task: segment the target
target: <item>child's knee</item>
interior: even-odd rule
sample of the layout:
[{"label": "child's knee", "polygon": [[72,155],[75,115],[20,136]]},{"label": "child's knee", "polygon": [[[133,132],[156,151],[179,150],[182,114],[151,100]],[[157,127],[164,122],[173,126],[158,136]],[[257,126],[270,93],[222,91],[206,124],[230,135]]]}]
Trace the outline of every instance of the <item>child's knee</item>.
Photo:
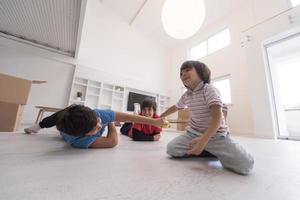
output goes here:
[{"label": "child's knee", "polygon": [[248,155],[247,159],[245,161],[245,166],[242,172],[242,173],[246,175],[247,173],[248,175],[253,168],[254,164],[254,158],[250,155]]},{"label": "child's knee", "polygon": [[237,173],[242,175],[246,175],[250,173],[253,168],[254,164],[254,160],[252,156],[250,154],[245,157],[241,159],[240,160],[239,164],[237,164],[237,166],[231,168],[231,170],[232,170]]},{"label": "child's knee", "polygon": [[167,154],[168,154],[173,157],[180,157],[184,156],[185,153],[184,152],[180,152],[178,147],[176,143],[172,141],[168,143],[167,146]]}]

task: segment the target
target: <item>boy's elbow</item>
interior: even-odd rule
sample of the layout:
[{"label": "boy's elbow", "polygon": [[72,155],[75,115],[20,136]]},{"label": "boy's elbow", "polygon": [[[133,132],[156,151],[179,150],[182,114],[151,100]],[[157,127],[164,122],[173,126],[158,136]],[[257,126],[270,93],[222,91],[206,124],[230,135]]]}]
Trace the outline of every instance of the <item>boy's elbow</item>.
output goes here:
[{"label": "boy's elbow", "polygon": [[110,148],[112,148],[118,145],[118,138],[113,138],[110,143]]}]

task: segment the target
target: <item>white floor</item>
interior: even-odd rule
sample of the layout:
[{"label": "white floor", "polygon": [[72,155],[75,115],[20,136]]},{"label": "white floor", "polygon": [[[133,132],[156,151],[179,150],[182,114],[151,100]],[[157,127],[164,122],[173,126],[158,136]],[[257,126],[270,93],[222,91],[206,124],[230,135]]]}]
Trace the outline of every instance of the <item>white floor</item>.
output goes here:
[{"label": "white floor", "polygon": [[38,135],[27,135],[20,133],[0,133],[0,199],[7,200],[17,199],[24,200],[56,199],[71,200],[83,199],[90,200],[96,199],[111,200],[155,200],[159,199],[166,200],[189,200],[198,199],[211,200],[215,199],[234,200],[257,200],[261,199],[284,200],[300,200],[300,142],[294,141],[268,140],[245,138],[235,138],[249,150],[255,157],[255,168],[249,176],[241,176],[223,169],[217,160],[198,158],[192,158],[176,160],[168,157],[165,152],[167,142],[180,133],[165,132],[161,141],[157,142],[132,142],[126,137],[120,136],[119,146],[112,149],[84,150],[68,148],[54,130],[44,130]]}]

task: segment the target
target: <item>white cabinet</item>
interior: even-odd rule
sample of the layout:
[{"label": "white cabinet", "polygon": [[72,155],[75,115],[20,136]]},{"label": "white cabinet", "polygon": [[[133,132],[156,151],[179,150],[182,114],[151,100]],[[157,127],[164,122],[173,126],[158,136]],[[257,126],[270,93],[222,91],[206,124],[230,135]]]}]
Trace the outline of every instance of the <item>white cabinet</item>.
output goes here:
[{"label": "white cabinet", "polygon": [[112,97],[112,109],[114,110],[118,110],[123,111],[125,101],[124,99],[125,93],[124,95],[125,89],[126,88],[119,86],[114,86]]},{"label": "white cabinet", "polygon": [[158,109],[159,113],[161,113],[168,109],[170,106],[170,98],[166,96],[162,95],[158,95]]},{"label": "white cabinet", "polygon": [[85,105],[89,107],[95,109],[93,108],[112,109],[118,111],[123,111],[124,99],[124,87],[119,86],[98,81],[88,79],[79,77],[75,77],[74,79],[70,96],[69,104],[78,104]]},{"label": "white cabinet", "polygon": [[85,99],[85,101],[84,105],[85,105],[91,108],[97,108],[98,106],[98,102],[100,98],[101,90],[101,82],[90,80],[88,80],[87,91]]},{"label": "white cabinet", "polygon": [[104,83],[103,86],[101,93],[101,98],[99,102],[99,107],[101,108],[108,109],[112,109],[112,104],[113,88],[114,86],[113,85]]},{"label": "white cabinet", "polygon": [[88,79],[81,78],[75,77],[73,83],[71,92],[70,97],[69,103],[72,104],[85,104],[86,97],[87,91]]},{"label": "white cabinet", "polygon": [[[85,105],[93,109],[97,108],[106,109],[111,109],[117,111],[126,111],[126,106],[127,102],[128,94],[131,91],[139,93],[149,93],[130,88],[126,88],[122,86],[107,83],[77,76],[74,77],[74,78],[70,95],[69,104],[78,104]],[[164,112],[169,106],[170,98],[166,96],[157,94],[150,94],[157,97],[157,107],[158,113]]]}]

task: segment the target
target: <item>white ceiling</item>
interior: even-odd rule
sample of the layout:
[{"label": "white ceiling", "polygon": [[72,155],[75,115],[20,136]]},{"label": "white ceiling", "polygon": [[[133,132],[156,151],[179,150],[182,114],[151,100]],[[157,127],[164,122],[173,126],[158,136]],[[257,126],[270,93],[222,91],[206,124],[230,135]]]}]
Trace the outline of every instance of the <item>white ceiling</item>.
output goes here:
[{"label": "white ceiling", "polygon": [[0,0],[0,32],[2,37],[7,37],[11,39],[16,39],[19,41],[24,41],[41,46],[45,47],[49,50],[53,50],[68,55],[74,56],[76,46],[79,20],[81,4],[81,0]]},{"label": "white ceiling", "polygon": [[[174,39],[167,35],[164,30],[161,21],[161,11],[165,0],[101,0],[102,3],[113,11],[117,15],[131,26],[136,29],[143,34],[166,47],[172,48],[186,41],[187,40],[180,40]],[[202,28],[214,22],[238,7],[241,4],[246,0],[205,0],[206,8],[206,18]]]},{"label": "white ceiling", "polygon": [[[82,30],[78,30],[79,26],[80,16],[81,6],[88,0],[0,0],[0,36],[27,42],[51,50],[67,55],[74,56],[76,51],[77,35]],[[162,27],[161,18],[161,11],[165,0],[99,0],[102,4],[108,8],[130,26],[152,40],[168,48],[172,48],[186,41],[174,39],[167,35]],[[203,27],[219,19],[237,7],[246,0],[206,0],[207,15]]]}]

